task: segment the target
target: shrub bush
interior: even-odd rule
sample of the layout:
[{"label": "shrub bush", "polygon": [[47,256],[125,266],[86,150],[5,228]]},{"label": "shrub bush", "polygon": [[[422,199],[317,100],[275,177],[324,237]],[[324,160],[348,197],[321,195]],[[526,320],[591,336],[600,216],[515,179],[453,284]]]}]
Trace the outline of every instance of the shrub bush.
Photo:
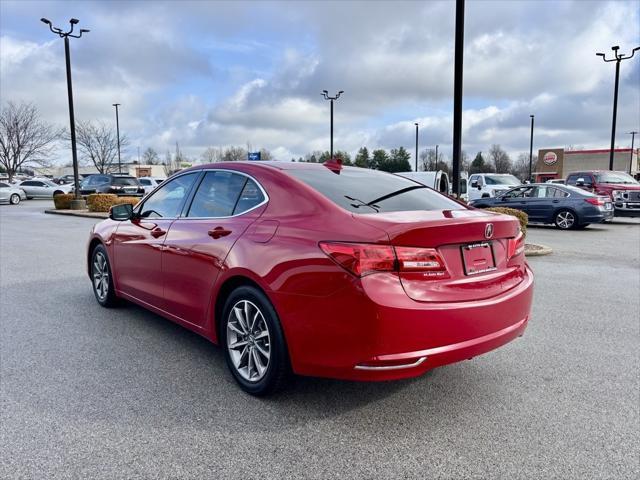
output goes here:
[{"label": "shrub bush", "polygon": [[110,207],[114,204],[118,197],[114,194],[90,194],[87,198],[87,207],[90,212],[108,212]]},{"label": "shrub bush", "polygon": [[526,233],[528,221],[528,216],[526,213],[516,209],[504,207],[492,207],[490,208],[486,208],[485,210],[508,215],[513,216],[517,218],[520,224],[522,232],[526,237]]},{"label": "shrub bush", "polygon": [[112,204],[115,205],[126,204],[130,204],[134,206],[140,201],[140,197],[118,197],[114,203]]},{"label": "shrub bush", "polygon": [[71,202],[74,198],[74,194],[58,194],[53,197],[53,201],[54,203],[55,209],[71,209]]}]

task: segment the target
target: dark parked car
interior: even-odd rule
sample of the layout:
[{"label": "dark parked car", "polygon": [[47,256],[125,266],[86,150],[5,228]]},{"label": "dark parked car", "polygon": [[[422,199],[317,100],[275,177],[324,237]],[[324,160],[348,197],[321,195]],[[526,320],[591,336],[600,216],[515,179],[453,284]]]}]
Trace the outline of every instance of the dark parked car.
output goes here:
[{"label": "dark parked car", "polygon": [[81,195],[86,195],[94,193],[104,193],[115,194],[121,196],[143,196],[145,192],[143,187],[136,177],[123,175],[96,174],[89,176],[83,180],[80,186],[80,191]]},{"label": "dark parked car", "polygon": [[596,195],[576,187],[564,185],[543,183],[545,184],[533,184],[522,186],[509,190],[499,197],[478,199],[469,203],[476,208],[498,207],[507,207],[524,211],[529,217],[530,223],[539,223],[554,224],[561,229],[571,229],[584,228],[592,223],[600,223],[613,217],[613,206],[610,198]]}]

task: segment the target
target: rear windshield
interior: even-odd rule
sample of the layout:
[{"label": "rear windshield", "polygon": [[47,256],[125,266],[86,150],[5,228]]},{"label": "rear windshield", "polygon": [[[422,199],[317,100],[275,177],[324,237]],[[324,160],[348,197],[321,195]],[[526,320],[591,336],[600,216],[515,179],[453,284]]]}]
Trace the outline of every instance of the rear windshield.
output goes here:
[{"label": "rear windshield", "polygon": [[302,181],[322,194],[344,209],[356,213],[365,213],[428,210],[456,210],[465,209],[460,204],[414,181],[398,176],[374,170],[354,168],[343,168],[338,175],[329,169],[295,169],[287,170],[288,174]]},{"label": "rear windshield", "polygon": [[113,180],[112,185],[138,186],[138,182],[136,178],[132,177],[114,177]]}]

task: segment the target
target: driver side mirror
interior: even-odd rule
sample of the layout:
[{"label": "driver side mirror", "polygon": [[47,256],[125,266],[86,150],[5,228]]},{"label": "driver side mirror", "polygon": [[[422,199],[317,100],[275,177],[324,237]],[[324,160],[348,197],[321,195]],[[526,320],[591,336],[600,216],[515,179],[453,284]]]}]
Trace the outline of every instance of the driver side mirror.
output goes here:
[{"label": "driver side mirror", "polygon": [[476,188],[478,188],[478,184],[477,180],[475,180],[471,182],[471,187]]},{"label": "driver side mirror", "polygon": [[120,205],[116,205],[111,207],[109,213],[109,219],[117,221],[122,221],[131,220],[133,217],[133,206],[130,204],[122,204]]},{"label": "driver side mirror", "polygon": [[581,177],[576,180],[576,186],[584,186],[585,182],[584,178]]}]

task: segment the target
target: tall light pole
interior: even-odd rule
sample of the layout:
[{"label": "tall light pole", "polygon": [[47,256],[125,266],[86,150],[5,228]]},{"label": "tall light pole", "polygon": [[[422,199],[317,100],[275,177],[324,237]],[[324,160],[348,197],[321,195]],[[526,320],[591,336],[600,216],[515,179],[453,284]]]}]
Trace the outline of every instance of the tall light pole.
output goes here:
[{"label": "tall light pole", "polygon": [[330,100],[330,159],[333,159],[333,113],[334,109],[333,105],[335,100],[337,100],[344,91],[339,91],[334,97],[330,97],[327,90],[323,90],[321,94],[325,100]]},{"label": "tall light pole", "polygon": [[436,144],[435,151],[435,163],[434,170],[438,171],[438,150],[439,146],[440,145]]},{"label": "tall light pole", "polygon": [[629,59],[633,57],[636,51],[640,49],[640,46],[633,49],[631,55],[618,54],[619,46],[612,46],[613,53],[613,58],[607,59],[604,53],[596,53],[596,55],[602,57],[604,62],[616,62],[614,95],[613,110],[611,141],[609,165],[609,170],[613,170],[613,169],[615,138],[618,96],[619,74],[621,61]]},{"label": "tall light pole", "polygon": [[636,131],[630,131],[632,132],[628,132],[628,134],[632,135],[631,151],[630,156],[629,169],[629,173],[631,176],[633,163],[634,143],[635,135],[639,133]]},{"label": "tall light pole", "polygon": [[415,122],[415,170],[417,173],[418,169],[418,144],[419,124]]},{"label": "tall light pole", "polygon": [[70,132],[72,152],[72,157],[74,180],[74,199],[71,203],[71,209],[84,209],[86,205],[80,194],[76,139],[73,98],[71,70],[70,58],[69,37],[76,38],[81,38],[83,33],[87,33],[91,30],[85,29],[80,29],[78,35],[72,35],[75,25],[79,24],[79,20],[73,18],[69,21],[71,26],[69,30],[65,32],[61,29],[53,26],[51,21],[45,18],[41,18],[41,22],[45,23],[49,27],[50,31],[64,40],[68,100],[70,123]]},{"label": "tall light pole", "polygon": [[532,182],[532,157],[533,143],[534,121],[535,115],[530,115],[531,121],[530,145],[529,160],[529,173],[528,180]]},{"label": "tall light pole", "polygon": [[115,107],[116,118],[117,138],[118,160],[118,173],[122,174],[121,169],[121,158],[120,145],[119,124],[119,120],[118,107],[122,104],[116,103],[115,103],[111,105]]},{"label": "tall light pole", "polygon": [[453,193],[455,197],[459,197],[460,183],[460,163],[462,152],[462,117],[463,95],[463,63],[464,41],[464,24],[465,0],[456,0],[455,31],[454,75],[454,101],[453,124],[453,142],[452,179]]}]

